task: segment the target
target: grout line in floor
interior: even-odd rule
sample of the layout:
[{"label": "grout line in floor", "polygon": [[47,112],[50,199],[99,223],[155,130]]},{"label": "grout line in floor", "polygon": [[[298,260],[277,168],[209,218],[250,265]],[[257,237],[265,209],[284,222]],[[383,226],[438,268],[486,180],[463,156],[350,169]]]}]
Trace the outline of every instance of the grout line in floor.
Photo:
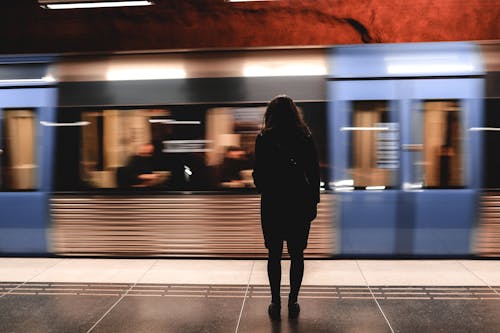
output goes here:
[{"label": "grout line in floor", "polygon": [[378,301],[373,292],[359,264],[359,262],[360,261],[356,260],[356,264],[364,280],[366,285],[368,288],[373,299],[376,303],[379,310],[382,314],[392,333],[394,333],[394,330],[391,325],[381,306]]},{"label": "grout line in floor", "polygon": [[7,295],[11,293],[17,289],[23,286],[27,283],[31,281],[43,273],[50,269],[54,267],[65,260],[67,259],[59,259],[61,260],[57,260],[53,265],[47,267],[36,274],[30,278],[20,284],[14,288],[11,289],[7,292],[0,295],[0,298],[2,298]]},{"label": "grout line in floor", "polygon": [[248,293],[250,286],[250,282],[252,277],[255,264],[255,261],[252,261],[252,265],[249,276],[245,293],[243,300],[241,309],[239,315],[238,321],[236,326],[235,333],[237,333],[238,332],[240,323],[244,308]]},{"label": "grout line in floor", "polygon": [[140,278],[138,278],[120,298],[102,315],[87,332],[88,333],[89,333],[107,316],[123,299],[138,283],[152,268],[158,261],[159,260],[154,260],[153,262],[146,271],[142,274]]},{"label": "grout line in floor", "polygon": [[494,288],[486,281],[477,274],[471,270],[464,264],[460,261],[456,261],[469,272],[481,281],[492,290],[497,294],[500,295],[500,293]]}]

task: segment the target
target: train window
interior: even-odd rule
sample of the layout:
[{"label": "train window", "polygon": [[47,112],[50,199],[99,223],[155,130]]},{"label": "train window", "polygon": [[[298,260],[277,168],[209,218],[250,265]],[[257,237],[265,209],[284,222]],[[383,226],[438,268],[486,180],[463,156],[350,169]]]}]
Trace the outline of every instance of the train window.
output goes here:
[{"label": "train window", "polygon": [[33,190],[36,188],[36,173],[37,169],[36,158],[36,115],[34,110],[26,109],[12,109],[3,111],[1,147],[1,191]]},{"label": "train window", "polygon": [[500,170],[500,157],[497,152],[497,150],[500,145],[500,131],[497,130],[500,128],[500,99],[486,99],[485,102],[486,109],[485,116],[485,126],[493,130],[484,131],[484,163],[483,161],[484,169],[484,187],[489,188],[500,188],[500,173],[497,171]]},{"label": "train window", "polygon": [[260,130],[265,109],[264,107],[233,107],[229,108],[212,108],[207,111],[207,139],[210,143],[211,148],[207,153],[207,164],[216,170],[218,186],[222,188],[237,188],[254,187],[252,175],[255,138]]},{"label": "train window", "polygon": [[385,188],[394,186],[396,183],[396,177],[399,166],[398,148],[399,136],[399,129],[398,124],[391,121],[391,113],[388,108],[389,104],[387,101],[355,101],[353,104],[353,109],[351,121],[352,127],[342,128],[350,132],[350,145],[349,172],[355,188],[363,189],[368,188]]},{"label": "train window", "polygon": [[57,122],[80,125],[75,127],[65,126],[58,127],[57,140],[55,177],[57,190],[93,189],[122,189],[201,190],[221,188],[248,188],[253,187],[251,172],[253,165],[252,159],[255,139],[260,127],[264,110],[262,107],[215,107],[198,105],[161,108],[91,110],[60,110]]},{"label": "train window", "polygon": [[[180,105],[176,106],[134,109],[95,109],[91,110],[59,109],[58,122],[76,125],[57,127],[56,163],[55,178],[57,190],[94,189],[151,190],[157,189],[170,191],[185,190],[249,189],[254,188],[252,174],[255,139],[262,126],[265,106],[261,105],[222,106],[218,105]],[[326,143],[321,138],[326,136],[325,103],[305,103],[301,107],[317,141],[320,160],[326,175]]]},{"label": "train window", "polygon": [[85,111],[81,112],[81,122],[86,125],[81,128],[80,161],[80,180],[89,188],[167,188],[171,190],[201,188],[208,188],[210,179],[205,161],[207,152],[212,149],[209,141],[205,139],[204,110],[193,109],[180,112],[170,109],[142,109]]},{"label": "train window", "polygon": [[460,187],[464,186],[463,153],[463,145],[461,131],[462,127],[460,113],[460,108],[458,100],[430,100],[416,103],[416,107],[413,112],[412,119],[414,147],[413,152],[413,173],[414,183],[422,187],[431,188],[443,188]]}]

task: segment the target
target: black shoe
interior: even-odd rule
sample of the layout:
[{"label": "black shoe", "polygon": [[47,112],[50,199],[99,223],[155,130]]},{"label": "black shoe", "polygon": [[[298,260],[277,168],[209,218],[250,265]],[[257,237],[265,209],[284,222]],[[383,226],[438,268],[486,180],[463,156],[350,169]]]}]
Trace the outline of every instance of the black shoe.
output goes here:
[{"label": "black shoe", "polygon": [[282,319],[280,317],[281,308],[280,304],[275,303],[271,303],[268,308],[268,313],[269,315],[272,320],[278,320]]},{"label": "black shoe", "polygon": [[288,314],[289,318],[294,319],[298,317],[300,312],[300,307],[298,303],[296,302],[292,303],[289,303],[288,306]]}]

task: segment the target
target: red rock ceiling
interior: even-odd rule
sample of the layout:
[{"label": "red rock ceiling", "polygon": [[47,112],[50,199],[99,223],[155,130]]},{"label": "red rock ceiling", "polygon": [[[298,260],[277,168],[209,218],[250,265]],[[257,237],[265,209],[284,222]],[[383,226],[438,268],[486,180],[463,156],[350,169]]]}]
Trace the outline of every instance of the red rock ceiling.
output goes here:
[{"label": "red rock ceiling", "polygon": [[38,7],[35,0],[2,0],[0,11],[0,53],[33,53],[96,52],[173,49],[223,48],[320,45],[435,41],[484,40],[500,39],[500,0],[289,0],[247,3],[228,3],[223,0],[156,0],[156,6],[112,9],[60,10],[45,10]]}]

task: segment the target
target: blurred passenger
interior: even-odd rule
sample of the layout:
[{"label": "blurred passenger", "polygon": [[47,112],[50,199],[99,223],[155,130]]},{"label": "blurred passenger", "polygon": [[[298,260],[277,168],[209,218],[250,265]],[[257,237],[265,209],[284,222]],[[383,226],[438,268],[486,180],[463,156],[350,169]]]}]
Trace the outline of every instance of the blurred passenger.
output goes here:
[{"label": "blurred passenger", "polygon": [[291,258],[290,277],[290,292],[288,302],[288,314],[290,318],[295,318],[299,315],[300,309],[298,302],[298,296],[304,272],[304,251],[307,246],[310,224],[316,216],[316,207],[319,200],[319,164],[316,150],[311,133],[304,121],[300,112],[292,99],[285,95],[281,95],[274,98],[268,105],[264,118],[264,130],[257,136],[255,150],[255,163],[253,175],[255,184],[261,195],[261,223],[266,247],[268,251],[268,274],[271,290],[272,301],[268,308],[268,312],[271,318],[276,320],[280,318],[281,305],[280,301],[281,261],[283,241],[287,241],[288,252]]},{"label": "blurred passenger", "polygon": [[221,175],[221,180],[222,186],[227,187],[245,187],[246,185],[245,179],[243,179],[242,171],[248,168],[248,161],[246,153],[243,149],[233,146],[229,146],[226,150],[222,166]]},{"label": "blurred passenger", "polygon": [[165,172],[159,172],[155,171],[155,166],[153,154],[154,154],[154,145],[150,143],[146,143],[139,146],[135,155],[132,156],[124,167],[120,168],[117,172],[118,183],[120,187],[151,187],[159,184],[165,180],[166,176]]}]

